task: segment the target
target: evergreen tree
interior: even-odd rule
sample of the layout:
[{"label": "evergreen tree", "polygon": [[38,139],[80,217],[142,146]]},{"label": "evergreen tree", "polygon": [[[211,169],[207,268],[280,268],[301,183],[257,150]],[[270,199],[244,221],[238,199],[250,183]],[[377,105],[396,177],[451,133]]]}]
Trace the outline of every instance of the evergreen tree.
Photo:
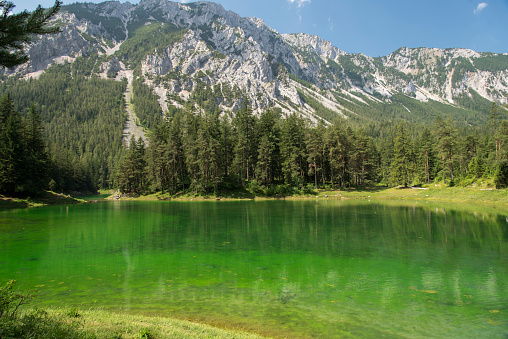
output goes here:
[{"label": "evergreen tree", "polygon": [[181,115],[177,114],[173,116],[171,122],[168,137],[168,151],[172,160],[171,161],[171,173],[173,192],[176,192],[177,187],[181,187],[183,193],[185,193],[185,178],[186,174],[185,170],[186,166],[185,163],[185,159],[181,130],[182,130]]},{"label": "evergreen tree", "polygon": [[407,131],[403,123],[401,121],[397,127],[397,133],[394,142],[394,154],[393,159],[391,165],[391,180],[392,184],[397,185],[404,185],[404,187],[408,187],[408,184],[410,180],[411,168],[411,161],[410,157],[411,151],[410,142],[408,138]]},{"label": "evergreen tree", "polygon": [[43,130],[39,112],[34,103],[29,110],[25,125],[26,130],[25,141],[25,190],[33,194],[41,191],[47,188],[49,180],[48,179],[48,170],[50,166],[49,161],[49,157],[46,151],[46,147],[43,135]]},{"label": "evergreen tree", "polygon": [[230,167],[233,162],[233,145],[234,143],[233,138],[233,134],[229,116],[226,114],[221,117],[219,121],[220,131],[220,144],[222,149],[223,169],[223,176],[222,181],[226,182],[229,180],[230,172]]},{"label": "evergreen tree", "polygon": [[144,190],[146,182],[146,169],[145,148],[143,139],[139,137],[137,142],[133,134],[130,140],[128,152],[120,162],[118,167],[116,180],[119,188],[123,191],[129,193],[139,193]]},{"label": "evergreen tree", "polygon": [[283,121],[282,127],[280,144],[281,156],[281,164],[285,182],[292,185],[302,187],[305,181],[306,155],[304,137],[305,133],[304,120],[295,114],[292,114]]},{"label": "evergreen tree", "polygon": [[449,119],[443,120],[439,115],[436,119],[434,127],[435,129],[435,137],[437,149],[442,161],[442,166],[441,171],[443,178],[443,183],[446,183],[446,173],[449,173],[451,181],[454,177],[453,170],[453,162],[455,155],[456,143],[457,139],[456,135],[456,131],[453,126],[453,122]]},{"label": "evergreen tree", "polygon": [[273,152],[273,145],[270,141],[268,135],[263,135],[261,138],[258,150],[258,159],[256,169],[256,179],[263,185],[267,185],[271,183],[271,163]]},{"label": "evergreen tree", "polygon": [[233,124],[235,128],[236,136],[234,151],[234,166],[241,179],[242,185],[245,188],[245,182],[254,176],[255,162],[257,147],[255,125],[256,127],[256,121],[246,100],[242,108],[236,112],[236,114],[233,120]]},{"label": "evergreen tree", "polygon": [[196,194],[201,190],[200,183],[200,161],[198,153],[199,153],[199,146],[197,142],[201,117],[193,113],[189,113],[183,117],[182,128],[182,144],[187,172],[191,183],[190,189],[194,190]]},{"label": "evergreen tree", "polygon": [[322,131],[317,127],[312,128],[308,128],[306,134],[306,142],[307,160],[309,168],[308,174],[314,178],[314,184],[316,191],[318,188],[317,184],[318,180],[318,175],[322,170]]},{"label": "evergreen tree", "polygon": [[12,14],[11,11],[15,6],[10,1],[0,1],[0,8],[1,12],[0,19],[0,66],[10,68],[17,66],[28,61],[28,55],[26,54],[25,45],[31,43],[36,35],[49,34],[55,33],[60,31],[58,27],[52,27],[48,26],[48,21],[60,10],[61,2],[57,0],[52,8],[48,9],[44,9],[38,6],[36,10],[30,13],[26,11],[16,14]]},{"label": "evergreen tree", "polygon": [[332,126],[328,127],[326,135],[326,141],[328,145],[330,167],[332,188],[333,190],[336,181],[341,189],[344,185],[346,180],[346,172],[349,150],[349,141],[341,125],[343,121],[336,121]]},{"label": "evergreen tree", "polygon": [[20,115],[14,108],[13,104],[8,95],[4,95],[0,100],[0,192],[5,193],[10,195],[14,195],[23,191],[22,186],[25,174],[23,128]]},{"label": "evergreen tree", "polygon": [[432,134],[428,128],[424,128],[419,140],[419,165],[420,180],[425,183],[430,183],[432,176],[432,170],[434,166],[434,156]]},{"label": "evergreen tree", "polygon": [[500,125],[501,119],[501,112],[499,107],[493,102],[490,109],[489,114],[488,126],[491,128],[492,134],[494,137],[493,142],[494,140],[495,156],[495,160],[498,161],[500,157],[499,156],[499,152],[501,140],[500,139],[500,134],[498,133],[498,129]]},{"label": "evergreen tree", "polygon": [[280,161],[280,153],[278,145],[280,137],[280,133],[279,126],[277,121],[279,113],[273,109],[268,109],[261,114],[259,121],[258,130],[259,145],[258,150],[257,162],[255,174],[258,181],[264,185],[269,185],[274,183],[275,178],[280,172],[279,159]]},{"label": "evergreen tree", "polygon": [[154,128],[154,132],[150,134],[149,140],[150,140],[147,150],[148,160],[147,160],[149,176],[152,191],[160,191],[163,193],[168,189],[170,178],[170,157],[168,157],[168,138],[167,136],[169,129],[166,122]]},{"label": "evergreen tree", "polygon": [[221,177],[220,172],[221,168],[220,164],[221,160],[220,144],[218,140],[220,134],[218,126],[218,120],[210,115],[200,118],[200,125],[198,131],[198,136],[196,142],[197,148],[197,154],[199,170],[199,176],[201,183],[200,187],[204,187],[207,195],[212,185],[215,192],[216,191]]},{"label": "evergreen tree", "polygon": [[497,147],[496,150],[496,159],[500,160],[507,159],[508,159],[508,120],[504,120],[500,123],[499,127],[496,132],[495,137]]}]

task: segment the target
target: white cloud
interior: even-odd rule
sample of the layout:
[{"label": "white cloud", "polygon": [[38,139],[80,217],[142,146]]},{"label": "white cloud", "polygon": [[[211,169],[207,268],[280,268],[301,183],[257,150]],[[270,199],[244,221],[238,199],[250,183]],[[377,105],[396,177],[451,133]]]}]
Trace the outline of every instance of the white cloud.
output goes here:
[{"label": "white cloud", "polygon": [[296,4],[297,7],[300,8],[306,5],[311,3],[311,0],[287,0],[287,2],[291,5]]},{"label": "white cloud", "polygon": [[328,17],[329,28],[331,32],[332,30],[333,32],[334,27],[333,20],[332,22],[331,17]]},{"label": "white cloud", "polygon": [[477,14],[484,10],[488,5],[487,3],[483,2],[481,3],[479,3],[474,11],[474,14]]}]

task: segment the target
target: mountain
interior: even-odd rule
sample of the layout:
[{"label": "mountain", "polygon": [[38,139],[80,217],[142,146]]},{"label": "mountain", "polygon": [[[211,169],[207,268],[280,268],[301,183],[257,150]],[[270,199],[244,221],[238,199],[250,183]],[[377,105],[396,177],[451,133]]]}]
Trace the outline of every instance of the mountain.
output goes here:
[{"label": "mountain", "polygon": [[148,113],[141,119],[148,127],[156,121],[155,117],[182,109],[214,113],[233,112],[241,107],[245,99],[255,112],[260,112],[269,106],[278,107],[285,115],[296,111],[314,120],[333,121],[338,115],[360,123],[406,120],[418,123],[431,123],[437,115],[449,115],[458,123],[477,125],[486,123],[491,102],[507,105],[508,85],[508,54],[480,53],[464,49],[402,48],[385,57],[374,58],[361,54],[348,54],[318,37],[305,34],[280,34],[257,18],[244,18],[212,2],[201,2],[185,4],[161,0],[142,0],[136,5],[111,1],[98,4],[80,3],[64,6],[54,21],[63,27],[61,34],[44,37],[29,47],[30,62],[15,69],[6,71],[4,75],[16,75],[24,78],[37,77],[51,65],[70,63],[87,77],[95,75],[120,81],[126,79],[140,88],[151,89],[151,98],[159,103],[160,109]]}]

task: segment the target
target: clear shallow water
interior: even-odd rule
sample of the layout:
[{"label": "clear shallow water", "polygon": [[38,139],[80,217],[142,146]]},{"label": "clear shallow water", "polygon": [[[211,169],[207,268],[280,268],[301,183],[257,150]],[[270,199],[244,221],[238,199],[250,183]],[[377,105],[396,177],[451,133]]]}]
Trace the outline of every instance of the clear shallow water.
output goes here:
[{"label": "clear shallow water", "polygon": [[508,338],[508,224],[504,215],[419,208],[415,206],[392,206],[375,203],[330,201],[198,202],[114,202],[17,210],[0,212],[0,282],[15,278],[26,288],[37,288],[44,293],[37,299],[44,305],[70,305],[185,318],[216,324],[228,324],[264,333],[317,338],[348,337],[407,337]]}]

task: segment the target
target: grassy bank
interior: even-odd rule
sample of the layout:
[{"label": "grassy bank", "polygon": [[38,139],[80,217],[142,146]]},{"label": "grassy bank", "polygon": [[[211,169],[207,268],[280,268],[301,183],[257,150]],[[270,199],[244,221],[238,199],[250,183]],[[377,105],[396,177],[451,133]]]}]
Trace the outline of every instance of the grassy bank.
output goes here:
[{"label": "grassy bank", "polygon": [[[204,196],[195,194],[190,194],[171,196],[168,194],[157,193],[144,195],[128,195],[120,198],[120,200],[142,200],[153,201],[162,200],[185,201],[200,201],[252,199],[258,200],[273,199],[312,199],[316,198],[373,200],[442,202],[491,205],[503,206],[508,207],[508,189],[496,189],[492,188],[487,185],[478,187],[450,187],[432,184],[416,188],[389,188],[376,186],[367,188],[340,190],[331,190],[319,189],[312,194],[302,195],[293,195],[282,197],[271,197],[257,196],[247,191],[242,191],[223,193],[217,196],[213,195]],[[108,194],[103,192],[102,197]],[[107,199],[112,199],[111,194]],[[113,190],[108,193],[112,194]]]},{"label": "grassy bank", "polygon": [[18,208],[35,207],[52,205],[75,204],[85,202],[84,200],[72,197],[61,193],[57,193],[49,191],[46,191],[34,197],[20,198],[14,198],[0,195],[0,209],[11,209]]},{"label": "grassy bank", "polygon": [[38,294],[37,290],[22,292],[16,289],[16,280],[11,280],[0,287],[0,338],[73,338],[77,339],[126,338],[248,338],[263,338],[257,335],[233,329],[223,329],[178,319],[116,313],[95,309],[84,310],[75,308],[64,308],[42,309],[36,306],[37,303],[33,301]]},{"label": "grassy bank", "polygon": [[248,338],[253,339],[262,337],[257,335],[236,330],[232,330],[222,329],[203,324],[200,324],[178,319],[137,315],[112,313],[100,310],[92,310],[80,311],[61,309],[59,310],[51,310],[50,312],[65,319],[69,322],[78,321],[82,326],[81,330],[90,338],[159,338]]},{"label": "grassy bank", "polygon": [[406,200],[415,201],[446,202],[475,204],[488,204],[493,205],[508,206],[508,190],[504,189],[457,187],[442,187],[434,185],[420,188],[374,188],[357,190],[335,191],[323,191],[318,195],[346,199],[361,199],[384,200]]},{"label": "grassy bank", "polygon": [[28,309],[19,313],[17,319],[11,322],[0,321],[0,337],[5,338],[64,338],[95,339],[118,338],[127,339],[144,338],[149,339],[154,338],[239,338],[257,339],[265,337],[233,329],[223,329],[204,324],[194,323],[189,321],[170,318],[144,316],[109,312],[101,310],[83,310],[64,308],[57,309]]}]

